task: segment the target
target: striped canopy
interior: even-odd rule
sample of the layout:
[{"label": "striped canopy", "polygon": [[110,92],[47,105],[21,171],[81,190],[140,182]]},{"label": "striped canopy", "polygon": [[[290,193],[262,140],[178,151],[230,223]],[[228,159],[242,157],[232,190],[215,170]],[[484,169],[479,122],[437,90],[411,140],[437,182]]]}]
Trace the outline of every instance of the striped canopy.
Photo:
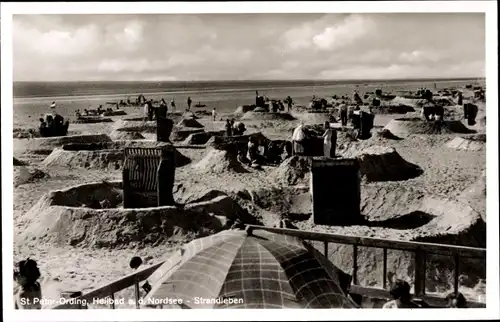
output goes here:
[{"label": "striped canopy", "polygon": [[342,272],[318,251],[308,244],[294,237],[271,233],[261,230],[250,232],[243,230],[227,230],[211,236],[195,240],[186,245],[159,268],[149,279],[152,289],[143,300],[143,307],[170,308],[350,308],[356,308],[356,304],[348,297],[341,286],[343,278],[343,284],[350,283],[350,276]]}]

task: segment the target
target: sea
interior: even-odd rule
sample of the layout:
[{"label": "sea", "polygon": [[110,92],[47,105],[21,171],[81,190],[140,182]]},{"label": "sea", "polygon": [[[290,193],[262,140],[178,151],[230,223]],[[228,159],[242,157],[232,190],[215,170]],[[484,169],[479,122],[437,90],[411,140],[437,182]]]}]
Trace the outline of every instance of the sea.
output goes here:
[{"label": "sea", "polygon": [[168,102],[174,98],[178,112],[187,108],[187,100],[189,96],[194,104],[200,103],[207,106],[200,108],[192,107],[192,109],[216,109],[220,114],[233,112],[239,105],[254,104],[256,90],[261,95],[265,95],[272,99],[285,99],[289,94],[297,105],[307,105],[313,96],[329,98],[334,95],[351,95],[355,89],[361,94],[374,91],[379,88],[386,92],[395,93],[416,90],[423,87],[435,90],[457,87],[462,87],[468,84],[484,84],[484,79],[470,78],[468,79],[447,79],[391,80],[323,81],[298,80],[290,81],[235,81],[129,82],[13,82],[13,122],[14,128],[30,127],[38,123],[38,118],[45,113],[53,111],[49,107],[52,102],[56,102],[56,111],[63,116],[71,119],[75,114],[76,110],[80,110],[96,108],[100,105],[106,106],[108,102],[118,102],[130,98],[133,102],[141,93],[148,99],[158,100],[163,98]]}]

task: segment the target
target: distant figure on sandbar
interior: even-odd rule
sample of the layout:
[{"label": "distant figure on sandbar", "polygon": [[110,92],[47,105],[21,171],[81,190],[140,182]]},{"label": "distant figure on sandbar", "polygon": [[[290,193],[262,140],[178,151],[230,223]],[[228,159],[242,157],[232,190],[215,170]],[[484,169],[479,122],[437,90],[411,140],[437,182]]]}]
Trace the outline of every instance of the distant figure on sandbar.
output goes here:
[{"label": "distant figure on sandbar", "polygon": [[292,138],[293,146],[293,154],[296,155],[305,155],[305,142],[307,138],[304,129],[304,124],[305,123],[301,122],[294,131],[293,134]]},{"label": "distant figure on sandbar", "polygon": [[41,304],[42,294],[41,287],[38,281],[41,275],[36,261],[28,258],[17,263],[14,272],[14,280],[21,288],[15,293],[15,309],[41,309]]},{"label": "distant figure on sandbar", "polygon": [[232,125],[229,119],[226,119],[225,129],[226,131],[226,135],[227,137],[231,137],[232,135]]},{"label": "distant figure on sandbar", "polygon": [[420,308],[420,306],[413,302],[411,298],[410,290],[410,286],[405,280],[397,279],[391,288],[390,293],[394,300],[388,302],[383,305],[383,308],[387,309],[410,308]]},{"label": "distant figure on sandbar", "polygon": [[467,308],[467,302],[463,294],[459,292],[460,293],[454,294],[456,293],[451,293],[446,296],[447,304],[447,308]]},{"label": "distant figure on sandbar", "polygon": [[190,97],[187,98],[188,111],[189,111],[191,107],[192,101]]},{"label": "distant figure on sandbar", "polygon": [[212,111],[212,115],[213,121],[216,121],[217,111],[216,113],[216,108],[214,107]]},{"label": "distant figure on sandbar", "polygon": [[170,103],[172,111],[173,114],[176,110],[176,107],[175,100],[173,97]]},{"label": "distant figure on sandbar", "polygon": [[458,105],[463,105],[463,95],[461,91],[459,91],[457,95],[458,95]]},{"label": "distant figure on sandbar", "polygon": [[325,157],[334,158],[335,156],[336,149],[337,133],[335,129],[331,127],[330,123],[327,121],[324,126],[325,127],[325,131],[323,135],[324,142],[323,146],[324,154]]}]

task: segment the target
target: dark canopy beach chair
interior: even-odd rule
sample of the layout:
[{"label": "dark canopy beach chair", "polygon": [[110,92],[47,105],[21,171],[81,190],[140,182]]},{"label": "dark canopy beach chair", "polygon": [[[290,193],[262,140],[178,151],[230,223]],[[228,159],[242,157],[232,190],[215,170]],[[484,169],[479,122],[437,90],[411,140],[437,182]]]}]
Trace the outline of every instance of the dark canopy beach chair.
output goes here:
[{"label": "dark canopy beach chair", "polygon": [[125,159],[123,169],[123,192],[124,208],[137,208],[161,206],[175,205],[173,198],[173,188],[175,173],[174,150],[169,146],[155,148],[124,148],[124,155]]},{"label": "dark canopy beach chair", "polygon": [[160,142],[170,142],[169,138],[174,126],[173,120],[170,119],[166,117],[166,111],[164,116],[162,111],[159,112],[157,119],[157,141]]}]

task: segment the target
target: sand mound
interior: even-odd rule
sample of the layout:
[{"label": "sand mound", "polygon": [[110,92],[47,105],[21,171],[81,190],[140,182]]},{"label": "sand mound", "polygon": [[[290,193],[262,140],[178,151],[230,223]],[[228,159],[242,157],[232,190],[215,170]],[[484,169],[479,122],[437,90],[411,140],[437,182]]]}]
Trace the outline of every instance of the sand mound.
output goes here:
[{"label": "sand mound", "polygon": [[239,119],[244,120],[257,120],[268,121],[272,120],[289,121],[295,120],[295,119],[291,114],[287,113],[283,113],[277,112],[278,113],[268,112],[257,112],[254,110],[255,111],[251,111],[244,113],[244,115]]},{"label": "sand mound", "polygon": [[117,130],[117,131],[140,132],[152,133],[156,133],[157,123],[156,121],[130,121],[118,120],[118,121],[114,123],[112,127],[113,131]]},{"label": "sand mound", "polygon": [[182,118],[185,119],[198,119],[198,118],[194,112],[190,111],[186,111],[182,114]]},{"label": "sand mound", "polygon": [[97,134],[93,135],[82,135],[66,136],[58,137],[38,138],[30,139],[26,147],[26,152],[39,153],[45,153],[50,154],[54,148],[60,147],[66,144],[75,143],[95,143],[112,142],[111,138],[105,134]]},{"label": "sand mound", "polygon": [[238,160],[237,155],[236,149],[221,150],[213,148],[210,148],[205,155],[204,158],[197,163],[193,165],[193,169],[214,173],[222,173],[230,171],[231,172],[243,173],[248,172]]},{"label": "sand mound", "polygon": [[272,176],[276,182],[278,182],[290,185],[295,185],[301,183],[308,183],[310,174],[311,164],[310,159],[307,157],[294,156],[287,159],[279,165],[280,166],[273,171]]},{"label": "sand mound", "polygon": [[446,147],[454,149],[459,150],[478,151],[483,150],[486,148],[486,137],[487,136],[483,135],[482,136],[474,137],[456,137],[450,141],[446,143]]},{"label": "sand mound", "polygon": [[373,146],[363,150],[359,156],[357,156],[360,166],[360,172],[369,182],[376,181],[395,181],[406,180],[417,177],[423,173],[423,171],[420,167],[405,160],[399,155],[395,149],[381,146]]},{"label": "sand mound", "polygon": [[205,127],[196,120],[197,119],[192,118],[184,118],[175,126],[180,127],[198,128],[202,128]]},{"label": "sand mound", "polygon": [[88,124],[103,123],[107,123],[112,122],[114,121],[110,118],[108,118],[97,116],[98,117],[92,116],[88,116],[90,117],[80,117],[75,120],[72,121],[72,123],[77,124]]},{"label": "sand mound", "polygon": [[121,204],[122,193],[120,182],[103,182],[72,187],[65,190],[51,192],[42,197],[30,210],[25,216],[30,222],[25,231],[18,238],[21,243],[47,243],[60,246],[69,245],[80,247],[104,247],[115,248],[135,246],[158,245],[166,243],[178,242],[183,243],[199,237],[205,236],[227,228],[226,223],[239,219],[247,223],[256,223],[248,213],[236,203],[226,196],[220,196],[208,201],[188,204],[181,209],[173,206],[136,209],[115,208]]},{"label": "sand mound", "polygon": [[466,189],[459,195],[458,199],[462,202],[468,205],[473,209],[479,213],[484,221],[486,221],[486,175],[485,170],[478,181],[473,184]]},{"label": "sand mound", "polygon": [[236,115],[242,115],[250,111],[252,111],[257,107],[254,105],[244,105],[242,106],[238,106],[234,113]]},{"label": "sand mound", "polygon": [[330,121],[330,114],[328,113],[319,113],[321,112],[315,113],[310,113],[306,111],[302,112],[303,113],[292,112],[293,117],[308,124],[323,124],[327,121]]},{"label": "sand mound", "polygon": [[[419,118],[401,118],[392,120],[383,128],[390,131],[395,134],[435,134],[434,122],[428,122]],[[441,134],[461,133],[474,133],[475,131],[468,129],[464,124],[459,121],[445,121],[441,129]]]},{"label": "sand mound", "polygon": [[382,129],[381,131],[376,132],[376,133],[378,137],[393,140],[401,140],[401,138],[393,134],[390,130],[386,129]]},{"label": "sand mound", "polygon": [[22,166],[16,166],[18,167],[14,167],[14,174],[13,172],[14,180],[14,187],[16,187],[23,184],[30,183],[47,177],[48,175],[44,172],[38,169],[32,167]]},{"label": "sand mound", "polygon": [[170,140],[175,141],[183,141],[187,139],[191,134],[204,133],[205,133],[204,129],[202,128],[180,128],[174,127],[172,131],[170,136]]},{"label": "sand mound", "polygon": [[[161,146],[162,144],[155,144],[155,142],[151,142],[152,144],[142,144],[148,141],[116,141],[110,144],[103,145],[101,149],[90,150],[86,149],[77,150],[62,148],[57,148],[41,162],[46,167],[64,167],[75,168],[98,169],[118,170],[122,168],[124,159],[124,153],[123,148],[128,147],[150,147]],[[185,156],[177,150],[174,150],[175,163],[176,167],[181,167],[190,163],[191,159]]]},{"label": "sand mound", "polygon": [[114,140],[137,140],[144,139],[144,136],[138,132],[132,132],[116,130],[110,134],[110,137]]},{"label": "sand mound", "polygon": [[123,162],[123,151],[119,150],[99,150],[91,151],[87,150],[75,151],[68,151],[58,148],[57,148],[41,163],[46,167],[67,167],[72,168],[77,167],[89,169],[110,169],[119,170]]}]

